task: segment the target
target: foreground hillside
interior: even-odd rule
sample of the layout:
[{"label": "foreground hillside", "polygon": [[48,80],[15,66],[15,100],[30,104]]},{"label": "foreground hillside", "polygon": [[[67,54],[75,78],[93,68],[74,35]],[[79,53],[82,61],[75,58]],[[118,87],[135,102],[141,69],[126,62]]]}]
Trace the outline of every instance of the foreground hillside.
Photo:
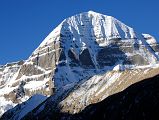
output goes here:
[{"label": "foreground hillside", "polygon": [[[58,112],[60,113],[55,112],[54,114],[48,113],[47,119],[60,120],[60,119],[65,120],[158,120],[159,118],[159,75],[157,75],[157,76],[143,80],[132,85],[126,89],[120,92],[110,96],[98,103],[87,106],[84,110],[77,114],[71,115],[73,114]],[[26,120],[35,119],[32,115],[30,116],[26,116],[24,119]],[[40,120],[44,119],[39,116],[37,119]]]},{"label": "foreground hillside", "polygon": [[148,79],[146,79],[140,82],[138,82],[132,85],[123,91],[108,97],[104,100],[103,101],[96,104],[91,105],[86,108],[80,113],[72,116],[70,115],[67,116],[67,113],[65,119],[69,119],[68,118],[76,120],[98,120],[96,119],[103,120],[158,120],[159,118],[159,75],[156,76]]}]

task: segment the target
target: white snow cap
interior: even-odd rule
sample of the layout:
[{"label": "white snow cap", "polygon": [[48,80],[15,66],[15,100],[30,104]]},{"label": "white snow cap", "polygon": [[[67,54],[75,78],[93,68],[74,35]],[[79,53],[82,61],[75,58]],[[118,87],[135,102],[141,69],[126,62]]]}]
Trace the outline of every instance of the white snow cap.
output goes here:
[{"label": "white snow cap", "polygon": [[89,12],[84,12],[73,16],[66,19],[65,22],[67,22],[70,26],[74,27],[77,31],[80,31],[81,28],[78,26],[82,25],[89,26],[87,27],[92,26],[94,34],[98,36],[101,35],[102,37],[106,37],[107,39],[118,38],[136,38],[135,32],[134,32],[133,28],[130,27],[126,25],[120,21],[115,18],[111,16],[104,15],[93,11],[87,11]]},{"label": "white snow cap", "polygon": [[154,37],[149,34],[142,34],[143,36],[146,40],[148,44],[157,44],[158,43]]},{"label": "white snow cap", "polygon": [[96,37],[96,39],[100,40],[100,38],[103,38],[108,42],[107,40],[112,40],[110,39],[118,38],[127,39],[136,38],[136,35],[134,30],[130,27],[121,22],[115,18],[111,16],[104,15],[93,11],[87,11],[89,12],[84,12],[73,16],[66,19],[62,21],[62,23],[55,28],[44,40],[41,44],[40,47],[44,46],[54,41],[59,41],[60,33],[63,33],[64,29],[69,29],[70,32],[77,41],[81,40],[81,36],[85,36],[83,37],[88,40],[89,37],[92,36]]}]

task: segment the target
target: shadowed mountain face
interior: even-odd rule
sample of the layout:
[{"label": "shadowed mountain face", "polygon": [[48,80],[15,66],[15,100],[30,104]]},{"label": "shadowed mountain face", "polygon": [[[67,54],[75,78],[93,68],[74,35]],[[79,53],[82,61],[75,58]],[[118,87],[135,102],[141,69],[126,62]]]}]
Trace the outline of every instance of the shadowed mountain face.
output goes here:
[{"label": "shadowed mountain face", "polygon": [[[74,115],[73,116],[69,115],[66,117],[60,117],[62,118],[78,120],[125,120],[158,120],[159,118],[159,75],[156,76],[142,81],[134,84],[129,87],[123,91],[114,95],[110,96],[101,102],[89,106],[84,109],[81,113]],[[64,115],[59,115],[62,116]]]},{"label": "shadowed mountain face", "polygon": [[[47,119],[60,120],[60,119],[65,120],[158,120],[159,118],[159,75],[156,76],[142,81],[134,84],[129,87],[123,91],[121,92],[108,97],[101,102],[87,106],[83,111],[79,113],[74,115],[66,113],[51,113],[53,114],[48,113]],[[30,117],[26,116],[25,119],[26,120],[30,119]]]}]

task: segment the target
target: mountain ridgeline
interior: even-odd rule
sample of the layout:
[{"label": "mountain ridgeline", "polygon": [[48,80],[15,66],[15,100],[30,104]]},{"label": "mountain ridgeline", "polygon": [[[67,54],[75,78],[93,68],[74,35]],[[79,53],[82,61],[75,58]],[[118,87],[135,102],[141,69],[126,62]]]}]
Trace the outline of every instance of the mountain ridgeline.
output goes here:
[{"label": "mountain ridgeline", "polygon": [[16,120],[25,119],[57,119],[53,116],[64,115],[58,119],[67,119],[66,114],[60,114],[63,113],[75,114],[77,115],[88,106],[102,101],[112,95],[122,91],[131,85],[135,83],[154,76],[158,74],[159,66],[159,46],[154,37],[148,34],[139,34],[134,31],[134,29],[126,25],[113,17],[90,11],[75,15],[66,19],[51,32],[31,55],[27,60],[21,61],[0,66],[0,100],[5,102],[0,103],[0,115],[4,114],[1,119],[18,119]]}]

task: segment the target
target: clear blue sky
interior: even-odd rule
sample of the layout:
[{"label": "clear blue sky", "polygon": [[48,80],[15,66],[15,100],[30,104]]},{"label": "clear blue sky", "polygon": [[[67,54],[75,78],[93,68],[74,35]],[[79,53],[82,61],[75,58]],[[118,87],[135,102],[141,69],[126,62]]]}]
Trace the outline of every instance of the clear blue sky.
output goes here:
[{"label": "clear blue sky", "polygon": [[159,40],[158,33],[159,35],[159,0],[0,0],[0,64],[4,64],[8,62],[17,61],[22,59],[26,59],[30,56],[33,51],[52,30],[64,19],[75,14],[91,10],[102,13],[107,15],[111,15],[120,20],[129,26],[133,27],[137,32],[142,33],[149,33],[155,36]]}]

